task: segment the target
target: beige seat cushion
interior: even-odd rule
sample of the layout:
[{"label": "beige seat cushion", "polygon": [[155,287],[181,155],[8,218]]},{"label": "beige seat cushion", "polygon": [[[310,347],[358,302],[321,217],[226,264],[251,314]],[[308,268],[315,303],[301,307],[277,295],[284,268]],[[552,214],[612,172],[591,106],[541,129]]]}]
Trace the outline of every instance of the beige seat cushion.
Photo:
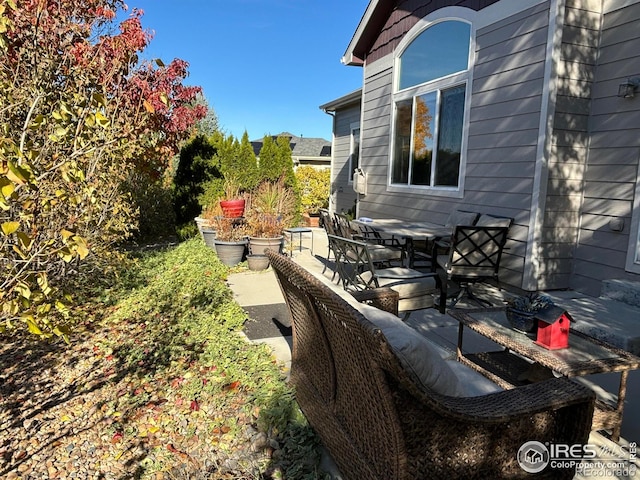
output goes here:
[{"label": "beige seat cushion", "polygon": [[381,262],[393,260],[401,260],[402,256],[402,251],[397,248],[389,247],[382,245],[372,244],[367,244],[367,249],[370,257],[373,262]]},{"label": "beige seat cushion", "polygon": [[309,270],[311,274],[317,278],[362,314],[382,331],[394,352],[403,366],[418,386],[427,390],[446,395],[462,397],[478,396],[500,391],[499,387],[480,374],[451,358],[450,352],[434,343],[403,322],[400,318],[390,313],[359,302],[350,294],[318,272]]},{"label": "beige seat cushion", "polygon": [[446,223],[445,227],[454,227],[458,225],[467,226],[471,226],[478,216],[478,213],[455,210],[450,215]]},{"label": "beige seat cushion", "polygon": [[403,366],[416,383],[424,389],[444,395],[460,397],[479,396],[501,391],[501,388],[480,374],[453,359],[448,351],[432,342],[392,314],[364,304],[359,304],[355,307],[370,321],[380,329]]},{"label": "beige seat cushion", "polygon": [[[423,273],[417,271],[409,268],[398,267],[376,270],[376,275],[380,287],[388,287],[398,292],[399,296],[398,310],[403,311],[417,310],[419,309],[432,307],[434,303],[434,299],[433,294],[437,291],[436,282],[433,276],[425,277]],[[365,272],[362,276],[365,281],[371,280],[371,272]]]}]

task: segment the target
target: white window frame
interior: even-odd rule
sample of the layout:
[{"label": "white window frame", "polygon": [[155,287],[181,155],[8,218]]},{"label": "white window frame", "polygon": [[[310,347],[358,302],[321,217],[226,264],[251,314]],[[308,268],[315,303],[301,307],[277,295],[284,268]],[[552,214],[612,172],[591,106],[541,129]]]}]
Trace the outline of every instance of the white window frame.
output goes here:
[{"label": "white window frame", "polygon": [[633,204],[632,216],[629,239],[629,243],[626,260],[625,270],[631,273],[640,274],[640,164],[636,176],[636,185]]},{"label": "white window frame", "polygon": [[[394,56],[394,77],[393,82],[391,132],[389,155],[389,163],[387,183],[387,190],[391,192],[408,193],[462,198],[464,194],[464,186],[466,170],[466,162],[469,126],[469,113],[471,102],[471,93],[472,76],[475,54],[475,31],[474,24],[469,19],[457,16],[443,16],[439,18],[426,18],[422,20],[407,34],[398,47]],[[392,183],[393,164],[395,152],[396,106],[397,102],[435,91],[440,96],[439,91],[465,84],[465,100],[458,185],[454,187],[448,186],[430,186]],[[443,21],[455,21],[470,24],[470,31],[468,69],[399,91],[400,73],[400,58],[408,46],[421,34],[427,29]],[[439,112],[436,112],[436,122],[439,122]]]},{"label": "white window frame", "polygon": [[355,122],[350,124],[350,137],[349,156],[348,160],[349,166],[348,184],[353,184],[353,176],[356,166],[354,166],[352,162],[355,151],[355,135],[354,133],[357,129],[358,133],[358,158],[361,159],[361,137],[360,122]]}]

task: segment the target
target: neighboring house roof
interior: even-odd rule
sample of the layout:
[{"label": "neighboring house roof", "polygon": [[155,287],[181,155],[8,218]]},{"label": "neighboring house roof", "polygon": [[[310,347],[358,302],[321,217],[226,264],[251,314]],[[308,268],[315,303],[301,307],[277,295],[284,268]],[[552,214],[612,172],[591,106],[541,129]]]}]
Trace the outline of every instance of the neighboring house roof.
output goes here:
[{"label": "neighboring house roof", "polygon": [[[330,162],[331,154],[331,142],[322,138],[315,138],[299,137],[287,132],[271,136],[275,139],[282,136],[289,138],[293,159],[304,159],[302,158],[316,159],[319,157],[325,157],[327,162]],[[263,144],[262,139],[251,141],[255,154],[258,156]]]},{"label": "neighboring house roof", "polygon": [[343,96],[319,106],[319,108],[325,112],[334,112],[338,109],[343,108],[347,106],[361,102],[362,98],[362,88],[360,88]]}]

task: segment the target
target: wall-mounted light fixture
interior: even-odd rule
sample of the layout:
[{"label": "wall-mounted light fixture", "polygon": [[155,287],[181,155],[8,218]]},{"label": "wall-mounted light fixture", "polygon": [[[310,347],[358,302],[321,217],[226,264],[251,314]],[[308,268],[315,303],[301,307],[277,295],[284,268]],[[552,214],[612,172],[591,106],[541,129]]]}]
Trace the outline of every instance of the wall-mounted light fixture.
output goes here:
[{"label": "wall-mounted light fixture", "polygon": [[619,85],[619,88],[617,96],[623,98],[634,98],[636,90],[640,89],[640,78],[630,78],[625,82]]}]

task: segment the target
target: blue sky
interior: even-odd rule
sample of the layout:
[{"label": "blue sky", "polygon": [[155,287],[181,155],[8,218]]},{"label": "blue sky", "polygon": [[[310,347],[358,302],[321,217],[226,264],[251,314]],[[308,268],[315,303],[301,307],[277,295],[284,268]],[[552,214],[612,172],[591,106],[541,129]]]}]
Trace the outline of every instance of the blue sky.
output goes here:
[{"label": "blue sky", "polygon": [[332,118],[317,107],[361,87],[362,68],[342,65],[340,61],[367,6],[368,0],[157,0],[127,0],[129,9],[138,8],[144,11],[143,28],[155,31],[154,38],[144,54],[144,58],[160,58],[167,63],[176,57],[188,61],[190,75],[185,83],[203,87],[205,97],[216,113],[222,130],[239,137],[246,129],[251,140],[289,130],[294,135],[332,139]]}]

